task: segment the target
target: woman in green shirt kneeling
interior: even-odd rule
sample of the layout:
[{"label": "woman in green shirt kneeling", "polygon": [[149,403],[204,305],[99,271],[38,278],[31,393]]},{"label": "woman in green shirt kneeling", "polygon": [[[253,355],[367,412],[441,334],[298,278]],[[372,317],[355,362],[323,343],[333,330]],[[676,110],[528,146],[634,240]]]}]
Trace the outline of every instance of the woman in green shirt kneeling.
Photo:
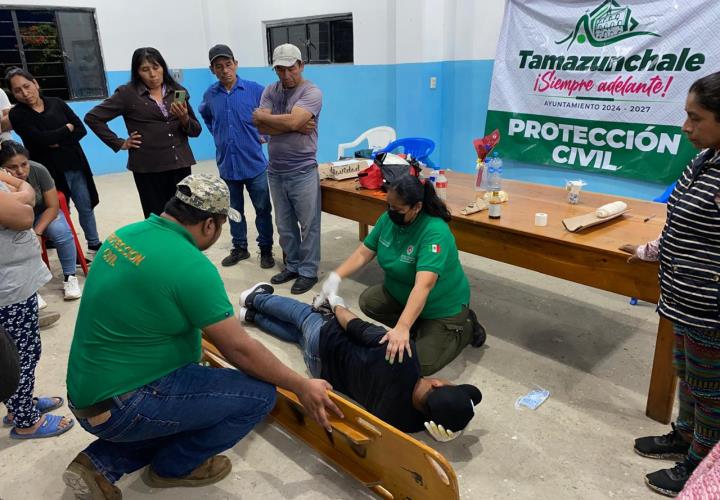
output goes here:
[{"label": "woman in green shirt kneeling", "polygon": [[392,328],[380,342],[387,343],[387,360],[392,364],[396,356],[401,363],[405,352],[411,357],[410,339],[414,339],[423,375],[432,374],[448,364],[469,344],[478,347],[485,342],[485,333],[472,310],[468,308],[470,293],[469,284],[460,263],[454,237],[448,225],[452,217],[443,201],[439,199],[432,185],[409,175],[400,178],[391,185],[387,194],[387,212],[380,216],[373,229],[356,251],[331,274],[324,283],[319,301],[337,293],[340,281],[362,268],[376,256],[379,264],[385,273],[384,282],[367,288],[360,297],[359,305],[364,314]]}]

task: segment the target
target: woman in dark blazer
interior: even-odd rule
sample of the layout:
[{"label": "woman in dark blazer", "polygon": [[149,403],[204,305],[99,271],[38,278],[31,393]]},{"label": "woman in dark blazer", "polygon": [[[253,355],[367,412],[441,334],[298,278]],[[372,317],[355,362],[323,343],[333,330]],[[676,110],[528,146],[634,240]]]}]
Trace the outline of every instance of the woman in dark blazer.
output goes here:
[{"label": "woman in dark blazer", "polygon": [[[87,113],[84,121],[102,141],[116,152],[120,150],[128,150],[128,169],[132,171],[146,219],[152,213],[161,214],[167,201],[174,195],[177,183],[191,173],[191,165],[196,164],[187,137],[198,137],[201,131],[201,126],[189,104],[189,96],[186,90],[173,79],[161,54],[154,47],[137,48],[132,57],[130,82],[119,87],[113,95]],[[125,122],[129,136],[125,139],[119,138],[109,127],[107,122],[121,115]],[[175,90],[185,91],[186,95],[184,102],[175,102]]]},{"label": "woman in dark blazer", "polygon": [[98,195],[88,161],[80,144],[80,140],[88,133],[80,119],[63,100],[53,97],[46,97],[41,94],[39,84],[31,74],[20,68],[15,67],[8,70],[6,74],[6,82],[18,104],[9,111],[9,119],[15,132],[19,135],[30,154],[31,159],[45,166],[51,174],[58,190],[64,193],[67,198],[73,201],[78,211],[79,220],[88,245],[87,257],[92,258],[101,244],[99,237],[93,208],[99,203]]}]

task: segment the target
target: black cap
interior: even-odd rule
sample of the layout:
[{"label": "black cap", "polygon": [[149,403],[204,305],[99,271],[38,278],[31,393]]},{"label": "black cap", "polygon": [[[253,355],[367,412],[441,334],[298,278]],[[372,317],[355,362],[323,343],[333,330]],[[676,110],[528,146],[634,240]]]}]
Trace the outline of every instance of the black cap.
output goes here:
[{"label": "black cap", "polygon": [[456,432],[463,430],[474,416],[474,406],[480,403],[482,399],[482,395],[479,389],[472,385],[465,384],[463,385],[449,385],[435,388],[430,393],[426,402],[429,414],[429,418],[437,425],[442,425],[446,430]]},{"label": "black cap", "polygon": [[209,51],[209,56],[210,64],[212,64],[214,60],[218,57],[227,57],[233,60],[235,59],[233,53],[227,45],[219,44],[212,47]]}]

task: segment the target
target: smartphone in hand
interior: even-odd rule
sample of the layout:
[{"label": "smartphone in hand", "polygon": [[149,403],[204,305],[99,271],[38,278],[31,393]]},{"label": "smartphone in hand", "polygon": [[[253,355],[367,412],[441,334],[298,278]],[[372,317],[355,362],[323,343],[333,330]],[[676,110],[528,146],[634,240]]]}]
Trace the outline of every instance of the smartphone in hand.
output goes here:
[{"label": "smartphone in hand", "polygon": [[187,96],[187,92],[184,90],[175,90],[174,93],[174,102],[176,102],[179,104],[184,104],[186,100]]}]

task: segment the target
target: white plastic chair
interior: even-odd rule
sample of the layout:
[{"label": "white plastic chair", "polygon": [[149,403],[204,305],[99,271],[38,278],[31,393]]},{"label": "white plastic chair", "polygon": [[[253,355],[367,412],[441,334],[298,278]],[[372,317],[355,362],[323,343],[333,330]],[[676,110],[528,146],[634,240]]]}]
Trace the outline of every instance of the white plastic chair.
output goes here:
[{"label": "white plastic chair", "polygon": [[365,140],[367,140],[369,149],[378,150],[383,148],[396,139],[396,132],[392,127],[386,126],[380,126],[367,130],[350,143],[343,143],[338,145],[338,158],[342,158],[344,156],[345,150],[357,147]]}]

